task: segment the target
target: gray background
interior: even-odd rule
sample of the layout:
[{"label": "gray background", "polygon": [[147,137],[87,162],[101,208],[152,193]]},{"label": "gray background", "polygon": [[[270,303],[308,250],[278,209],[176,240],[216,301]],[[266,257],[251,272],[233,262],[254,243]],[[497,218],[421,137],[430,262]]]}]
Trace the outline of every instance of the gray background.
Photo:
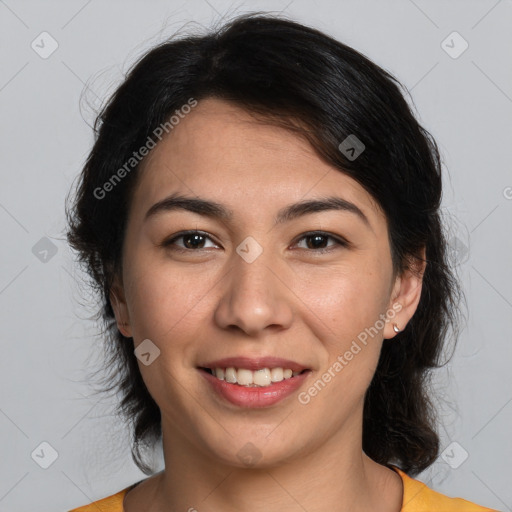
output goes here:
[{"label": "gray background", "polygon": [[[503,510],[512,510],[512,445],[509,437],[512,415],[511,335],[512,319],[511,223],[512,219],[511,131],[512,123],[512,3],[508,1],[309,1],[305,0],[230,2],[224,0],[162,1],[32,1],[0,0],[0,59],[1,156],[0,223],[1,230],[0,309],[1,319],[0,400],[0,510],[13,512],[35,510],[42,512],[65,510],[112,494],[143,477],[130,459],[128,434],[113,413],[114,400],[92,395],[85,381],[85,371],[101,366],[102,356],[90,316],[94,310],[90,297],[79,290],[83,278],[64,239],[64,199],[91,148],[94,111],[122,79],[122,74],[147,48],[194,20],[188,28],[196,30],[237,13],[258,10],[279,12],[329,33],[360,51],[397,76],[411,92],[419,119],[439,143],[446,171],[443,209],[450,218],[452,248],[468,300],[468,319],[452,362],[436,373],[435,382],[439,390],[444,456],[419,477],[439,491]],[[470,44],[465,52],[453,59],[463,42],[456,37],[441,43],[455,30]],[[52,48],[45,30],[58,43],[58,49],[45,60],[39,54]],[[46,470],[38,464],[51,462],[52,447],[59,456]],[[38,54],[30,44],[39,44]]]}]

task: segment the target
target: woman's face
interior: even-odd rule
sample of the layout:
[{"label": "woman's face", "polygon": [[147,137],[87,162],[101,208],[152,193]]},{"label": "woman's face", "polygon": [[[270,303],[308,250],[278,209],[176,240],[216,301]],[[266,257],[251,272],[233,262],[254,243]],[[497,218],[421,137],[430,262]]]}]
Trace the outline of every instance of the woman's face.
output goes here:
[{"label": "woman's face", "polygon": [[[183,443],[204,457],[232,465],[271,465],[296,458],[328,446],[361,451],[362,403],[377,364],[383,338],[393,338],[393,322],[403,329],[416,308],[422,283],[411,275],[393,277],[386,218],[371,197],[356,181],[319,159],[307,142],[282,128],[255,122],[245,111],[218,99],[202,100],[153,150],[145,162],[131,204],[123,250],[123,273],[112,300],[120,330],[134,341],[141,375],[162,412],[162,427],[169,442]],[[190,211],[165,200],[172,195],[216,203],[228,212],[222,217]],[[261,387],[230,383],[235,372],[225,371],[224,381],[200,369],[224,358],[247,358],[218,364],[247,370],[235,374],[243,384],[254,379]],[[337,197],[339,208],[296,208],[282,214],[292,205],[307,201],[323,201]],[[278,368],[308,371],[272,384],[287,375]],[[178,234],[191,230],[201,230],[200,236]],[[280,358],[288,361],[266,360],[262,358]]]}]

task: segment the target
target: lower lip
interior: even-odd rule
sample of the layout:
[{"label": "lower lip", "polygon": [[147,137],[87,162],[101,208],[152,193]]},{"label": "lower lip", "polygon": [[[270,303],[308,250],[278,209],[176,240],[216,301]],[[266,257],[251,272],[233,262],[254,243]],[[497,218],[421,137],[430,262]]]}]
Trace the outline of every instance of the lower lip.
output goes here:
[{"label": "lower lip", "polygon": [[236,406],[250,408],[261,408],[273,405],[279,402],[293,393],[299,388],[307,377],[311,372],[310,370],[290,378],[262,387],[251,387],[234,384],[219,379],[206,371],[199,369],[199,371],[218,394]]}]

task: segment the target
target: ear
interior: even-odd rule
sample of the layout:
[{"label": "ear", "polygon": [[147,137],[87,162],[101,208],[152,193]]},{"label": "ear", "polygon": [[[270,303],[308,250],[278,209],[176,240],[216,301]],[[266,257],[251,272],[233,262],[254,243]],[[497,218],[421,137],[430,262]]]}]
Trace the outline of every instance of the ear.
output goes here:
[{"label": "ear", "polygon": [[116,277],[110,291],[110,300],[116,319],[117,325],[119,330],[124,336],[129,338],[132,337],[132,333],[127,305],[123,286],[117,276]]},{"label": "ear", "polygon": [[388,311],[396,312],[394,316],[388,315],[389,320],[386,324],[384,330],[384,339],[390,339],[397,335],[393,328],[395,323],[402,332],[406,328],[407,324],[414,314],[420,301],[423,281],[423,277],[426,266],[426,250],[424,246],[417,257],[410,257],[410,268],[404,271],[401,275],[396,277],[390,302],[388,306]]}]

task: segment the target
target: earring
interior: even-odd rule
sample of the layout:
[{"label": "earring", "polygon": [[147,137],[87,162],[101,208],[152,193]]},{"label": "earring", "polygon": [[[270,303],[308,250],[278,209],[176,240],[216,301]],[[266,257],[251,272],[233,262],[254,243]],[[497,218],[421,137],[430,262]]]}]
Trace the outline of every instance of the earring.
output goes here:
[{"label": "earring", "polygon": [[401,331],[399,327],[398,327],[396,323],[393,324],[393,329],[395,333],[399,333]]}]

